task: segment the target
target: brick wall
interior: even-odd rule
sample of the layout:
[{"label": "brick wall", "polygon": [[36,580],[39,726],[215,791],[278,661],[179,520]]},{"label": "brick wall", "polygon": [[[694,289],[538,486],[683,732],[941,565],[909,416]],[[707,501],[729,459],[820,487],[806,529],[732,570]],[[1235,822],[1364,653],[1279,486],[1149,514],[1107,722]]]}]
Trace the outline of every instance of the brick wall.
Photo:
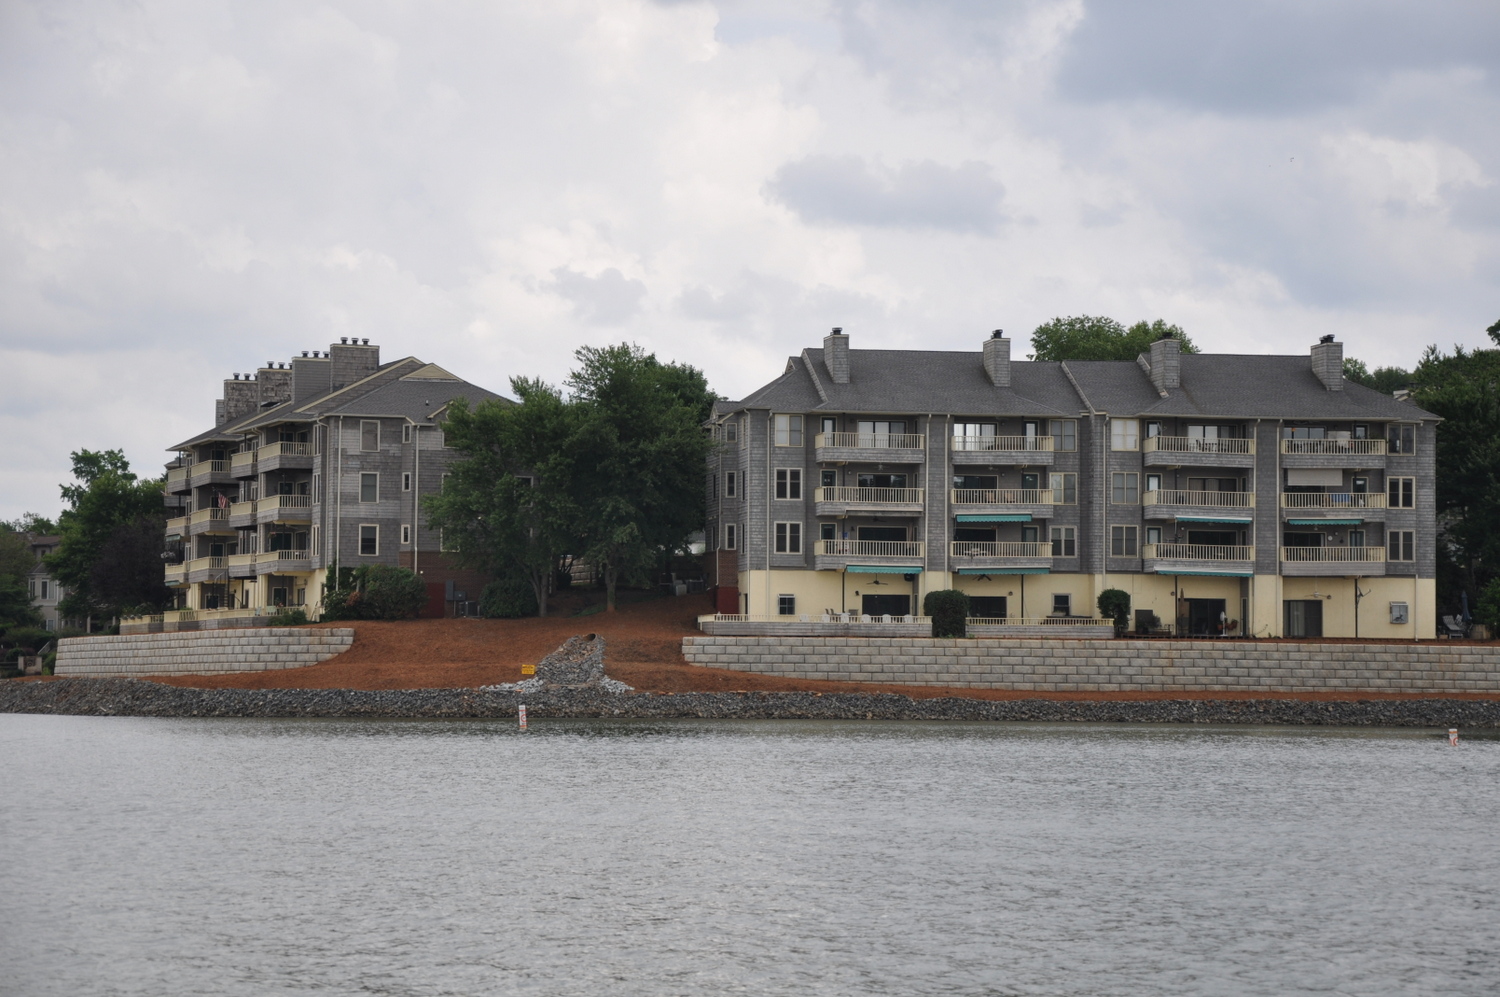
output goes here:
[{"label": "brick wall", "polygon": [[198,675],[297,668],[319,663],[348,649],[353,644],[354,629],[257,628],[251,629],[68,638],[60,639],[54,673],[62,677],[131,677],[157,675]]},{"label": "brick wall", "polygon": [[1060,692],[1121,691],[1371,691],[1409,693],[1500,692],[1500,647],[1442,644],[1344,644],[1170,641],[884,638],[768,637],[692,636],[683,640],[683,654],[691,664],[794,678]]}]

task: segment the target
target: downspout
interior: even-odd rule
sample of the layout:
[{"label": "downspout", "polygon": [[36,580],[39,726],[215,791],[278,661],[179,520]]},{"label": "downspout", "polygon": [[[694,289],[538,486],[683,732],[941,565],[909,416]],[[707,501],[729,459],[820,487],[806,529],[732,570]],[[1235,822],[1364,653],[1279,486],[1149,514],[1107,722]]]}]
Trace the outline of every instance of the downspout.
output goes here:
[{"label": "downspout", "polygon": [[338,588],[339,582],[338,574],[342,567],[341,552],[342,531],[341,527],[343,502],[342,487],[342,446],[344,437],[345,421],[345,416],[341,415],[339,419],[339,429],[336,450],[337,469],[336,474],[336,487],[337,485],[334,555],[335,574],[334,581],[334,588]]},{"label": "downspout", "polygon": [[413,460],[413,515],[412,538],[413,550],[412,571],[420,576],[419,563],[420,545],[419,541],[420,521],[420,436],[421,425],[414,423],[412,438],[414,451]]},{"label": "downspout", "polygon": [[[771,617],[770,588],[771,552],[774,540],[773,536],[771,490],[773,486],[772,450],[774,445],[774,414],[767,410],[766,465],[767,475],[764,486],[767,490],[761,498],[765,509],[763,542],[766,577],[764,582],[765,588],[765,616]],[[805,436],[806,428],[804,424],[803,431]]]}]

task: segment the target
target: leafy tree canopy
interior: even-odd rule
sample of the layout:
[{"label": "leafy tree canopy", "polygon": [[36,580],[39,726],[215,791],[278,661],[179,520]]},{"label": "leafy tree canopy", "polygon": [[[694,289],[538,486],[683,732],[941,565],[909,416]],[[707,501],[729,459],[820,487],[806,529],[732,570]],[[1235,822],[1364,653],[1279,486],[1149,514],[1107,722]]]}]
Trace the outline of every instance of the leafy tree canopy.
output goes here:
[{"label": "leafy tree canopy", "polygon": [[27,533],[39,535],[47,535],[56,534],[57,526],[55,522],[36,513],[28,512],[17,519],[7,522],[0,522],[0,528],[18,533]]},{"label": "leafy tree canopy", "polygon": [[1378,367],[1372,373],[1363,361],[1352,357],[1346,357],[1343,366],[1344,377],[1348,380],[1387,394],[1400,390],[1411,388],[1413,382],[1411,373],[1400,367]]},{"label": "leafy tree canopy", "polygon": [[0,632],[10,627],[40,625],[42,620],[31,604],[27,576],[36,563],[31,548],[24,536],[7,525],[0,529]]},{"label": "leafy tree canopy", "polygon": [[1077,316],[1054,319],[1038,327],[1032,335],[1033,359],[1050,361],[1073,360],[1105,360],[1134,361],[1140,353],[1149,353],[1151,343],[1169,334],[1180,340],[1182,353],[1197,353],[1197,349],[1183,330],[1160,319],[1149,322],[1141,321],[1127,328],[1114,319],[1100,316]]}]

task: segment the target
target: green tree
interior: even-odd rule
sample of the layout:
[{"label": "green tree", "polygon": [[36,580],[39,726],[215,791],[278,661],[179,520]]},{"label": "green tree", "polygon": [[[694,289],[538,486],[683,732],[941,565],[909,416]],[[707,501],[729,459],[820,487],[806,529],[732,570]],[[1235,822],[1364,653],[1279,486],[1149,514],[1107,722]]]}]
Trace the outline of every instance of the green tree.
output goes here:
[{"label": "green tree", "polygon": [[8,525],[0,526],[0,631],[17,626],[41,626],[42,620],[32,604],[28,582],[29,573],[36,563],[30,545],[22,534]]},{"label": "green tree", "polygon": [[444,429],[446,442],[464,455],[446,479],[443,491],[424,500],[429,526],[442,530],[445,545],[466,565],[502,577],[522,580],[532,588],[538,614],[544,616],[560,558],[576,546],[578,511],[571,488],[579,456],[575,443],[579,410],[563,400],[558,390],[537,380],[514,378],[510,384],[521,404],[488,399],[471,409],[461,399],[454,402]]},{"label": "green tree", "polygon": [[83,450],[72,454],[75,484],[60,486],[67,507],[56,524],[60,538],[58,549],[46,560],[52,573],[69,591],[59,608],[64,615],[77,618],[114,616],[136,608],[161,609],[171,597],[163,582],[161,554],[164,548],[165,512],[161,479],[139,481],[120,450],[97,452]]},{"label": "green tree", "polygon": [[715,444],[701,426],[715,399],[701,373],[688,365],[664,364],[632,343],[602,348],[583,347],[574,354],[580,363],[567,382],[579,415],[573,453],[577,455],[571,485],[583,555],[598,566],[606,586],[606,611],[615,610],[617,583],[640,579],[652,564],[685,548],[690,535],[704,526],[702,485],[705,462]]},{"label": "green tree", "polygon": [[0,522],[0,529],[7,529],[16,533],[26,533],[38,535],[51,535],[57,533],[57,526],[55,522],[36,513],[28,512],[17,519],[9,522]]},{"label": "green tree", "polygon": [[1077,316],[1054,319],[1038,327],[1032,335],[1033,359],[1041,361],[1084,360],[1134,361],[1140,353],[1149,353],[1151,343],[1169,334],[1180,340],[1182,353],[1197,353],[1197,349],[1183,330],[1160,319],[1149,322],[1141,321],[1127,328],[1114,319],[1100,316]]},{"label": "green tree", "polygon": [[1372,373],[1363,361],[1352,357],[1346,357],[1343,366],[1344,377],[1348,380],[1387,394],[1410,388],[1413,382],[1411,373],[1400,367],[1378,367]]},{"label": "green tree", "polygon": [[960,590],[932,590],[923,599],[923,614],[931,618],[931,636],[938,638],[966,637],[967,633],[967,620],[970,609],[970,597]]}]

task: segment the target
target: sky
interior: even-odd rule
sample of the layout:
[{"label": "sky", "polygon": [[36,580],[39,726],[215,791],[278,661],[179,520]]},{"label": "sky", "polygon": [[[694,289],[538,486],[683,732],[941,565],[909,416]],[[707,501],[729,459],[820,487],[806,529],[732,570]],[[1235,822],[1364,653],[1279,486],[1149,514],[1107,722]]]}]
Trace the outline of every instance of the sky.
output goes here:
[{"label": "sky", "polygon": [[738,398],[781,373],[786,359],[841,325],[855,348],[976,349],[993,328],[1005,328],[1023,356],[1031,330],[1053,317],[1086,314],[1177,323],[1207,352],[1301,353],[1328,332],[1370,365],[1413,365],[1425,345],[1483,347],[1500,312],[1500,4],[1481,2],[1094,0],[766,0],[762,2],[299,0],[0,0],[0,519],[57,512],[72,450],[122,448],[138,471],[158,475],[168,446],[210,427],[222,379],[354,335],[379,344],[386,361],[413,354],[502,394],[516,375],[563,381],[579,346],[629,342],[703,370],[718,393]]}]

